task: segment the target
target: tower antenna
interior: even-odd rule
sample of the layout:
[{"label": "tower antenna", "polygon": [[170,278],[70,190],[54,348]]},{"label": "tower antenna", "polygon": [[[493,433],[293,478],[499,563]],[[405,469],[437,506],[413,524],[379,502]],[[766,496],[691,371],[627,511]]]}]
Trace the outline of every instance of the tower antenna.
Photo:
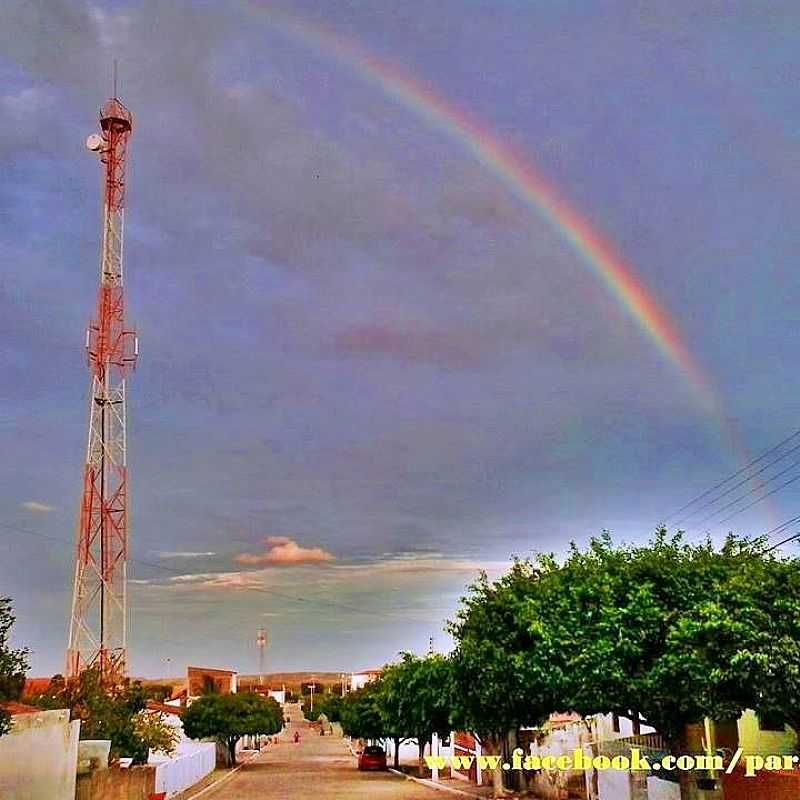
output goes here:
[{"label": "tower antenna", "polygon": [[[128,673],[127,630],[128,484],[127,477],[126,380],[138,357],[138,341],[134,331],[126,327],[123,282],[123,244],[127,148],[132,129],[132,114],[114,95],[100,110],[100,132],[87,137],[86,147],[98,155],[103,168],[103,215],[96,317],[86,333],[86,350],[91,377],[88,443],[83,478],[66,667],[66,677],[75,677],[87,669],[97,669],[105,683],[115,683]],[[116,60],[113,77],[116,91]]]},{"label": "tower antenna", "polygon": [[259,653],[259,685],[263,686],[264,682],[264,667],[265,651],[267,644],[267,637],[266,632],[263,628],[258,630],[256,639],[256,643]]}]

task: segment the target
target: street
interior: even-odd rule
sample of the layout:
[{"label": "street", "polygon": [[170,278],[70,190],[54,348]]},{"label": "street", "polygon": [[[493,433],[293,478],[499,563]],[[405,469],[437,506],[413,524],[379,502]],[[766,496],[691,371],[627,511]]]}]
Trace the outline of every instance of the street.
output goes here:
[{"label": "street", "polygon": [[[434,800],[440,793],[387,772],[359,772],[356,767],[356,760],[350,753],[346,740],[335,736],[321,736],[303,718],[298,704],[286,704],[285,709],[291,721],[279,737],[279,744],[269,744],[254,761],[248,763],[231,779],[207,796],[215,800],[344,800]],[[296,730],[300,733],[300,742],[295,744],[292,739]]]}]

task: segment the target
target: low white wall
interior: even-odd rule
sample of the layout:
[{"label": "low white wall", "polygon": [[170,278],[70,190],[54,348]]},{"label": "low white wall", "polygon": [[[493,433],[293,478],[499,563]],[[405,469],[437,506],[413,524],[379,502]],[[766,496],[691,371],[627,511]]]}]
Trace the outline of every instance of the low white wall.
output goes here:
[{"label": "low white wall", "polygon": [[69,710],[55,710],[14,716],[10,732],[0,737],[0,797],[4,800],[75,800],[78,743],[80,727],[80,721],[69,722]]},{"label": "low white wall", "polygon": [[647,782],[647,792],[648,800],[680,800],[680,788],[678,783],[667,781],[652,777],[648,777]]},{"label": "low white wall", "polygon": [[214,770],[216,762],[216,745],[212,742],[196,742],[189,740],[184,740],[179,744],[175,753],[172,757],[167,757],[161,754],[151,754],[148,763],[156,766],[155,787],[156,792],[166,792],[168,798],[194,785]]},{"label": "low white wall", "polygon": [[606,770],[598,770],[598,787],[600,800],[631,800],[630,777],[628,771]]}]

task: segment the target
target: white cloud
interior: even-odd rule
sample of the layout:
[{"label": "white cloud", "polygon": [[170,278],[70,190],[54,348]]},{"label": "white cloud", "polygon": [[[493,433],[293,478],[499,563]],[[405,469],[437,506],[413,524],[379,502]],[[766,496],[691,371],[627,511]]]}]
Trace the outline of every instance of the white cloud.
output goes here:
[{"label": "white cloud", "polygon": [[185,551],[162,551],[158,553],[159,558],[164,559],[183,558],[187,559],[209,557],[216,556],[215,552],[207,551],[209,552]]},{"label": "white cloud", "polygon": [[54,507],[37,501],[29,501],[22,503],[22,508],[26,509],[26,510],[38,513],[46,513],[54,511]]}]

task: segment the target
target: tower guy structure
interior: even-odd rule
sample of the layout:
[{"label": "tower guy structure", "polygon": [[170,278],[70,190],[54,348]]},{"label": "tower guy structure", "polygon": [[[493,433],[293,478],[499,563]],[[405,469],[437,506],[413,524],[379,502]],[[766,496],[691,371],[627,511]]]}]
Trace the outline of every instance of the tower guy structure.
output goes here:
[{"label": "tower guy structure", "polygon": [[88,136],[85,146],[98,155],[103,168],[103,205],[102,238],[96,317],[87,330],[86,347],[91,379],[88,441],[78,530],[74,584],[66,665],[66,677],[75,677],[87,668],[98,668],[104,681],[112,682],[127,674],[127,603],[128,495],[126,417],[126,379],[138,356],[138,342],[135,332],[126,326],[123,281],[123,229],[126,186],[127,147],[132,130],[132,113],[114,96],[100,110],[100,133]]}]

